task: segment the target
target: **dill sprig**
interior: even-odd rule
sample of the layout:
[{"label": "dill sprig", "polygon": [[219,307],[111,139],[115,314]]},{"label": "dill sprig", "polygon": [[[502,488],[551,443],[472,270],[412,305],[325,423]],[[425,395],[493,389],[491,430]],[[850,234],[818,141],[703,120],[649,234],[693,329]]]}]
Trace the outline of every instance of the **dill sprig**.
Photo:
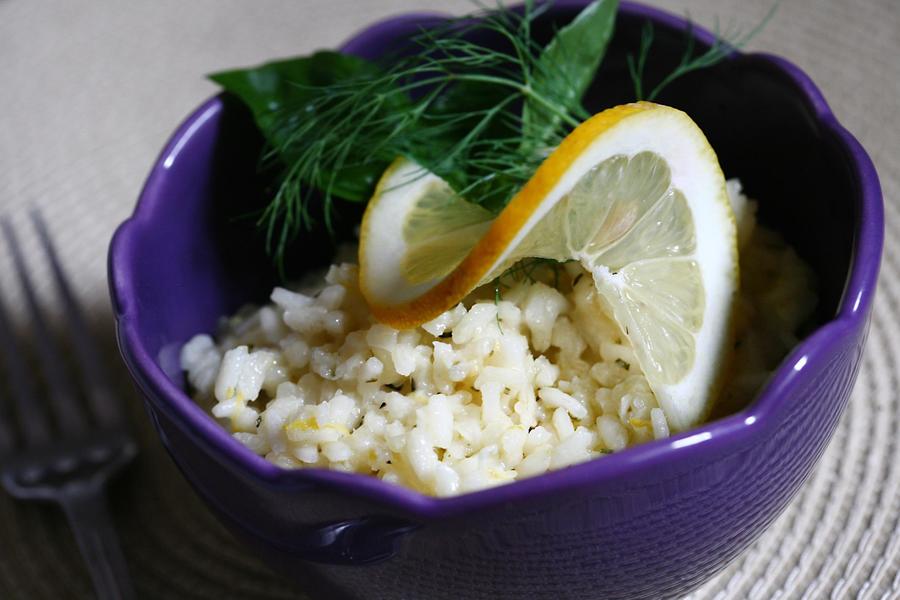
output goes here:
[{"label": "dill sprig", "polygon": [[504,334],[500,317],[500,303],[502,300],[502,296],[500,286],[499,277],[494,282],[494,304],[496,308],[496,314],[495,316],[498,329],[503,336]]},{"label": "dill sprig", "polygon": [[654,27],[652,21],[645,22],[641,32],[641,39],[637,55],[629,53],[626,60],[630,77],[633,83],[636,100],[654,101],[665,88],[676,80],[691,72],[714,66],[744,46],[762,30],[775,13],[781,0],[777,0],[770,8],[762,19],[756,26],[745,32],[732,25],[732,31],[720,32],[720,25],[717,18],[714,27],[714,41],[705,51],[695,56],[695,38],[693,32],[693,24],[689,19],[685,34],[685,46],[679,64],[661,80],[645,96],[644,77],[647,60],[654,41]]},{"label": "dill sprig", "polygon": [[498,310],[496,317],[498,329],[503,333],[499,312],[499,305],[502,300],[502,288],[511,287],[516,283],[526,281],[533,284],[539,280],[538,275],[549,270],[553,275],[553,287],[558,288],[560,283],[560,272],[565,263],[553,259],[537,257],[528,257],[520,260],[492,280],[490,284],[494,291],[494,303]]},{"label": "dill sprig", "polygon": [[510,267],[497,277],[496,282],[497,287],[503,285],[503,280],[511,280],[514,282],[526,281],[530,283],[534,283],[538,280],[536,276],[543,270],[547,269],[552,271],[554,280],[554,287],[559,287],[560,270],[567,261],[563,262],[547,258],[533,257],[522,259]]},{"label": "dill sprig", "polygon": [[[268,159],[291,157],[275,197],[262,216],[270,249],[278,260],[300,228],[312,227],[310,202],[322,200],[325,225],[331,231],[338,180],[376,165],[378,171],[399,155],[407,157],[447,180],[457,193],[496,212],[528,178],[543,157],[526,149],[555,144],[582,119],[580,109],[560,103],[557,95],[545,96],[531,84],[540,50],[530,37],[529,28],[537,13],[529,4],[521,16],[509,11],[486,13],[474,21],[456,21],[420,32],[410,40],[411,51],[403,56],[391,56],[387,67],[366,72],[357,77],[323,86],[296,85],[306,92],[299,103],[285,103],[274,116],[275,128],[290,132],[271,145]],[[543,139],[528,139],[523,131],[520,107],[525,100],[535,102],[559,118],[561,126]],[[471,38],[482,31],[498,34],[512,46],[512,52],[500,51]]]},{"label": "dill sprig", "polygon": [[[410,159],[447,181],[458,196],[498,213],[567,134],[590,116],[580,102],[603,57],[614,27],[618,0],[594,0],[570,23],[557,30],[547,45],[539,45],[532,36],[534,22],[552,3],[527,0],[519,13],[502,6],[419,30],[402,49],[374,62],[335,52],[318,52],[313,55],[215,74],[210,77],[249,106],[268,146],[263,161],[279,173],[276,193],[258,218],[268,249],[283,275],[286,250],[301,231],[312,229],[320,212],[327,230],[334,232],[336,200],[367,202],[385,168],[398,157]],[[718,37],[711,47],[695,57],[694,39],[688,30],[685,52],[676,68],[653,87],[645,99],[653,100],[672,81],[690,72],[716,64],[755,35],[775,11],[775,5],[763,21],[747,34]],[[653,42],[653,27],[645,26],[637,56],[628,55],[628,66],[638,100],[645,98],[644,75]]]},{"label": "dill sprig", "polygon": [[[265,158],[282,166],[277,191],[258,221],[265,229],[267,247],[280,265],[287,247],[300,230],[313,227],[313,203],[321,202],[324,225],[332,231],[335,199],[367,201],[379,175],[398,156],[409,158],[447,181],[458,195],[498,213],[562,138],[588,116],[580,99],[604,52],[613,24],[617,0],[596,0],[571,24],[559,30],[547,48],[532,39],[532,22],[550,5],[529,0],[520,13],[501,7],[423,29],[411,38],[403,50],[374,63],[326,52],[299,61],[303,64],[271,63],[258,69],[217,74],[212,78],[250,104],[269,145]],[[329,67],[345,70],[340,77],[328,77]]]}]

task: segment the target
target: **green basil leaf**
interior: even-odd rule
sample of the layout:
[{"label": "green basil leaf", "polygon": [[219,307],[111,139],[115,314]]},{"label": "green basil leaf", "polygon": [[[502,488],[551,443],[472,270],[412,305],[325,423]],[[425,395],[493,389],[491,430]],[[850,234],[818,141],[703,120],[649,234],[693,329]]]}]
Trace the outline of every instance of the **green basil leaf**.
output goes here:
[{"label": "green basil leaf", "polygon": [[[560,29],[542,52],[536,63],[531,82],[532,89],[541,96],[558,105],[564,106],[571,112],[577,112],[580,108],[581,98],[593,79],[597,69],[603,58],[613,33],[618,0],[594,0],[571,23]],[[523,138],[536,145],[544,144],[552,140],[561,123],[561,116],[549,110],[543,105],[532,98],[526,101],[523,107]]]},{"label": "green basil leaf", "polygon": [[[380,74],[379,68],[364,59],[331,51],[320,51],[309,56],[271,62],[252,68],[226,71],[212,74],[209,78],[237,97],[250,109],[258,128],[269,145],[278,152],[280,160],[290,166],[296,158],[296,148],[290,142],[290,134],[295,128],[291,121],[304,118],[307,109],[311,109],[313,100],[319,98],[327,86],[363,82]],[[353,201],[368,201],[376,182],[387,165],[386,161],[374,157],[362,163],[356,162],[335,171],[320,171],[316,183],[331,182],[330,191],[334,196]],[[406,99],[397,94],[396,98],[385,104],[385,110],[402,110],[406,108]]]}]

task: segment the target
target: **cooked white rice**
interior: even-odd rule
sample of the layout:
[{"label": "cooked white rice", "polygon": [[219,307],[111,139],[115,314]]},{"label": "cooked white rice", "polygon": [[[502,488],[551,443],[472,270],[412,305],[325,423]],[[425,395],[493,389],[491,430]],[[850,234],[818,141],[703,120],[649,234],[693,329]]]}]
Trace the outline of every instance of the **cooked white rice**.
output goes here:
[{"label": "cooked white rice", "polygon": [[[574,464],[669,434],[669,427],[625,337],[603,311],[589,274],[576,264],[537,268],[527,276],[510,278],[499,299],[493,290],[478,290],[459,305],[416,329],[399,331],[373,321],[358,288],[358,268],[351,263],[331,265],[323,280],[295,291],[276,287],[267,306],[243,312],[225,323],[217,344],[209,335],[198,335],[183,347],[181,361],[197,397],[248,449],[285,468],[320,467],[370,474],[430,494],[444,496],[476,490]],[[722,404],[731,407],[748,399],[795,341],[796,328],[808,317],[815,301],[810,270],[775,233],[755,226],[754,206],[741,195],[739,182],[728,183],[738,220],[741,250],[743,330],[736,354],[736,374]]]}]

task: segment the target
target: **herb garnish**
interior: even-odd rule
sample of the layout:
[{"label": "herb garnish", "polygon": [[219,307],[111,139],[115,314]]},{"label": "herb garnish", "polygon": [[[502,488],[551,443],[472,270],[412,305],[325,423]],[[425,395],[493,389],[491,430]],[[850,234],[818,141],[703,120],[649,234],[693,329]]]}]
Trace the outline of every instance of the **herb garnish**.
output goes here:
[{"label": "herb garnish", "polygon": [[[248,106],[268,146],[263,161],[276,165],[280,176],[278,190],[257,221],[265,231],[267,248],[282,271],[286,248],[301,230],[314,227],[310,202],[322,202],[325,227],[332,232],[335,198],[357,203],[367,201],[386,166],[400,155],[445,179],[458,195],[497,214],[552,150],[578,124],[590,116],[580,103],[602,60],[613,31],[618,0],[593,0],[572,22],[559,29],[544,48],[532,39],[532,23],[550,4],[527,0],[521,13],[502,8],[452,20],[414,35],[404,51],[375,62],[333,51],[320,51],[308,56],[272,62],[254,68],[225,71],[209,76]],[[694,57],[694,39],[688,30],[685,52],[678,67],[650,90],[645,99],[654,99],[665,86],[688,72],[716,64],[748,40],[771,16],[774,6],[762,23],[749,33],[735,37],[731,42],[719,37],[707,51]],[[637,99],[644,98],[644,71],[653,41],[653,28],[649,23],[644,29],[637,57],[629,56],[628,63]],[[501,51],[478,40],[487,32],[507,46]]]},{"label": "herb garnish", "polygon": [[760,22],[749,31],[743,32],[738,29],[720,35],[718,19],[714,28],[715,39],[707,50],[695,56],[695,38],[693,34],[693,24],[689,20],[685,36],[685,47],[678,65],[651,89],[649,94],[644,95],[644,73],[648,56],[654,40],[654,28],[652,22],[645,22],[641,35],[641,40],[637,57],[630,53],[627,58],[628,71],[634,86],[636,100],[654,101],[665,87],[681,77],[693,71],[710,67],[722,61],[735,51],[748,43],[765,25],[773,16],[780,2],[777,0],[772,6]]},{"label": "herb garnish", "polygon": [[494,302],[496,310],[495,319],[496,317],[496,323],[501,335],[505,335],[504,334],[500,317],[500,303],[502,300],[499,277],[495,280],[494,291]]},{"label": "herb garnish", "polygon": [[[572,22],[559,30],[544,49],[531,38],[531,25],[547,6],[536,8],[533,0],[526,2],[522,14],[504,9],[449,21],[442,26],[423,30],[411,39],[407,53],[376,63],[334,52],[319,52],[307,57],[269,63],[257,68],[216,73],[210,78],[248,105],[269,147],[265,159],[283,164],[283,175],[277,193],[261,217],[269,250],[280,264],[287,245],[301,229],[312,227],[309,205],[318,190],[324,204],[325,224],[330,230],[334,198],[366,202],[386,165],[398,156],[405,156],[447,180],[457,193],[497,213],[562,138],[589,115],[581,105],[581,97],[597,69],[613,31],[617,0],[595,0]],[[512,51],[500,51],[477,40],[479,33],[499,34]]]}]

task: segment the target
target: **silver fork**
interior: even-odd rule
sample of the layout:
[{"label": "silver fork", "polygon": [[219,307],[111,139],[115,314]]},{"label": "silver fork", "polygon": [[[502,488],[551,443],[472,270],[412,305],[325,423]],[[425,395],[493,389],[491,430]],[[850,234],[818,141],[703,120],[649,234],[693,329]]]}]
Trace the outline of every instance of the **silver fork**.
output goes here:
[{"label": "silver fork", "polygon": [[[30,317],[32,344],[40,376],[28,369],[23,349],[18,343],[4,304],[0,297],[0,372],[5,371],[11,398],[0,398],[0,481],[9,494],[21,500],[51,501],[60,505],[66,515],[91,576],[97,596],[103,600],[132,598],[134,593],[122,551],[108,512],[106,486],[109,479],[136,456],[137,446],[127,429],[121,408],[109,385],[99,353],[91,337],[83,314],[72,293],[45,225],[38,212],[32,212],[31,219],[51,267],[59,297],[64,309],[74,361],[79,371],[88,411],[75,391],[79,387],[67,371],[63,350],[54,340],[38,303],[14,229],[7,219],[0,222],[22,286]],[[17,414],[18,428],[13,426],[12,411]]]}]

